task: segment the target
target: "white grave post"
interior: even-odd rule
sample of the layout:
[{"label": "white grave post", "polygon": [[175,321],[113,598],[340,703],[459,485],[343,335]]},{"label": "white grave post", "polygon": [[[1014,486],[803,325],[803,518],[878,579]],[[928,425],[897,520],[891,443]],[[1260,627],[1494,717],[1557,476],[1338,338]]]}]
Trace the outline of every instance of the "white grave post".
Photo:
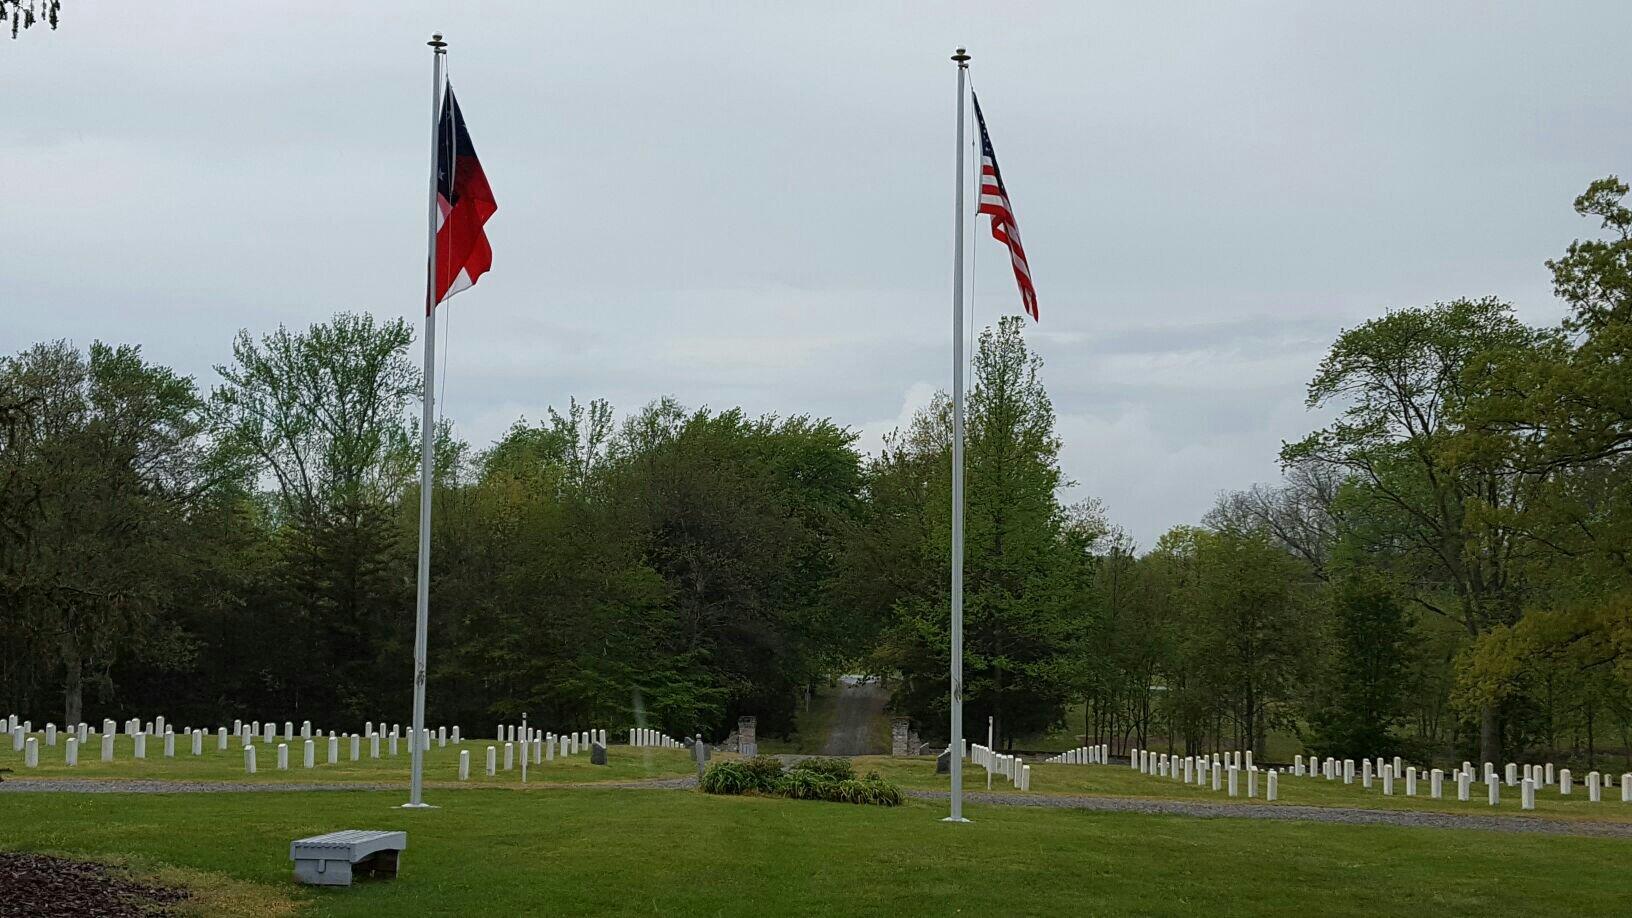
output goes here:
[{"label": "white grave post", "polygon": [[448,731],[446,726],[440,726],[437,731],[439,748],[445,748],[448,740]]},{"label": "white grave post", "polygon": [[339,737],[331,731],[328,740],[328,747],[327,764],[334,765],[338,763],[339,757]]},{"label": "white grave post", "polygon": [[1278,770],[1272,769],[1268,772],[1266,786],[1266,801],[1273,802],[1278,799]]},{"label": "white grave post", "polygon": [[163,749],[165,758],[173,758],[175,751],[175,734],[172,730],[167,729],[164,734]]},{"label": "white grave post", "polygon": [[217,738],[217,745],[218,751],[225,751],[228,747],[228,734],[226,728],[223,727],[218,729]]},{"label": "white grave post", "polygon": [[314,768],[316,764],[315,747],[315,742],[311,739],[305,739],[303,742],[304,755],[303,762],[304,767],[308,769]]},{"label": "white grave post", "polygon": [[495,746],[489,745],[486,752],[486,776],[491,777],[496,776],[496,769],[497,751]]},{"label": "white grave post", "polygon": [[38,767],[38,755],[39,743],[37,739],[31,736],[26,739],[24,764],[26,768],[34,768]]},{"label": "white grave post", "polygon": [[101,762],[108,763],[114,761],[114,743],[115,735],[112,733],[105,733],[102,735],[101,750]]},{"label": "white grave post", "polygon": [[1586,781],[1589,802],[1596,803],[1601,802],[1601,774],[1595,770],[1588,773]]},{"label": "white grave post", "polygon": [[1418,769],[1414,766],[1408,766],[1406,770],[1405,785],[1405,792],[1407,796],[1416,796],[1417,792],[1417,787]]},{"label": "white grave post", "polygon": [[514,743],[507,741],[504,745],[504,770],[508,771],[513,770],[514,764]]},{"label": "white grave post", "polygon": [[1355,764],[1353,759],[1345,759],[1343,762],[1343,783],[1347,785],[1352,785],[1355,775]]},{"label": "white grave post", "polygon": [[1495,780],[1488,781],[1488,801],[1491,806],[1495,806],[1499,804],[1501,783]]},{"label": "white grave post", "polygon": [[398,753],[398,737],[394,732],[389,738],[389,755],[394,758]]},{"label": "white grave post", "polygon": [[1222,778],[1221,769],[1215,765],[1209,768],[1211,779],[1211,789],[1216,792],[1221,789],[1221,784]]},{"label": "white grave post", "polygon": [[55,723],[47,722],[45,729],[45,745],[54,747],[57,743],[57,729]]},{"label": "white grave post", "polygon": [[461,750],[459,754],[459,780],[466,782],[469,778],[470,759],[468,750]]},{"label": "white grave post", "polygon": [[1430,771],[1430,796],[1434,799],[1441,799],[1443,792],[1443,783],[1444,773],[1441,769],[1435,768]]},{"label": "white grave post", "polygon": [[455,725],[451,731],[451,741],[456,745],[462,744],[461,732],[459,726]]},{"label": "white grave post", "polygon": [[380,735],[376,733],[370,736],[370,758],[375,759],[380,758]]},{"label": "white grave post", "polygon": [[1624,803],[1632,803],[1632,772],[1622,774],[1621,781],[1621,801]]},{"label": "white grave post", "polygon": [[1300,777],[1304,775],[1304,757],[1300,754],[1294,756],[1294,763],[1293,774]]},{"label": "white grave post", "polygon": [[288,747],[287,743],[277,743],[277,770],[288,770]]},{"label": "white grave post", "polygon": [[256,774],[256,747],[252,745],[244,746],[245,760],[245,769],[247,774]]},{"label": "white grave post", "polygon": [[1362,761],[1362,787],[1370,790],[1372,782],[1372,761],[1368,758]]},{"label": "white grave post", "polygon": [[360,736],[354,733],[350,735],[350,760],[354,762],[360,760]]},{"label": "white grave post", "polygon": [[147,735],[142,732],[137,732],[132,736],[134,745],[133,754],[134,758],[139,759],[145,759],[146,755],[146,743]]},{"label": "white grave post", "polygon": [[1466,770],[1457,771],[1458,800],[1462,802],[1466,802],[1470,800],[1471,772]]},{"label": "white grave post", "polygon": [[195,729],[192,733],[192,746],[191,753],[195,756],[199,756],[203,754],[203,742],[204,734],[202,729]]},{"label": "white grave post", "polygon": [[1384,795],[1393,795],[1394,775],[1393,766],[1385,764],[1382,770],[1382,791]]},{"label": "white grave post", "polygon": [[79,744],[76,737],[71,736],[66,739],[65,746],[65,762],[68,768],[77,766]]},{"label": "white grave post", "polygon": [[1558,770],[1560,795],[1568,796],[1572,793],[1573,785],[1572,775],[1570,769],[1566,768]]},{"label": "white grave post", "polygon": [[1504,775],[1505,783],[1509,786],[1517,786],[1518,782],[1518,767],[1516,763],[1510,762],[1505,764]]},{"label": "white grave post", "polygon": [[557,744],[553,733],[547,733],[545,736],[545,761],[552,761],[555,757],[555,753]]},{"label": "white grave post", "polygon": [[1554,765],[1550,762],[1544,764],[1545,778],[1545,784],[1550,787],[1555,783]]},{"label": "white grave post", "polygon": [[1535,807],[1535,781],[1529,777],[1523,780],[1521,787],[1521,809],[1526,810],[1533,810]]},{"label": "white grave post", "polygon": [[14,752],[21,752],[25,746],[26,734],[24,728],[20,725],[12,728],[12,743]]}]

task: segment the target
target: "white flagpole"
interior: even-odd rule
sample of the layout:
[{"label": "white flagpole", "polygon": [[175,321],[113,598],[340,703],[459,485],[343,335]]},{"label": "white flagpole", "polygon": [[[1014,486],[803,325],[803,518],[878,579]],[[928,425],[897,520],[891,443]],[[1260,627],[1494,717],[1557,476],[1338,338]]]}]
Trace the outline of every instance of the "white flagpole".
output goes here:
[{"label": "white flagpole", "polygon": [[962,814],[963,690],[963,551],[964,480],[963,467],[964,436],[963,321],[964,285],[964,138],[965,122],[964,105],[967,62],[971,57],[960,47],[951,59],[957,62],[957,158],[953,320],[953,425],[952,492],[950,687],[951,695],[950,752],[950,814],[945,821],[966,822]]},{"label": "white flagpole", "polygon": [[423,737],[427,664],[428,607],[430,578],[430,539],[435,431],[434,403],[436,264],[438,133],[446,43],[437,32],[428,44],[433,50],[433,74],[431,152],[428,216],[428,285],[426,306],[422,409],[421,480],[412,727],[409,743],[411,754],[411,793],[406,808],[428,808],[422,800],[423,770]]}]

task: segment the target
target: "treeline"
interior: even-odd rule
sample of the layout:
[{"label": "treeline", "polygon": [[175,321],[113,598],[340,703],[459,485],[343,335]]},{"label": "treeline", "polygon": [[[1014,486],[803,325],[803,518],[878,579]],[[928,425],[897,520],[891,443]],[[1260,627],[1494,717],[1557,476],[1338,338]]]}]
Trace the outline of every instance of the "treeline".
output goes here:
[{"label": "treeline", "polygon": [[[160,710],[178,722],[213,723],[233,712],[330,724],[405,719],[411,689],[419,440],[411,415],[420,387],[406,323],[345,314],[304,331],[238,336],[218,386],[206,394],[171,370],[144,362],[137,348],[41,343],[0,363],[0,603],[0,697],[7,707],[66,722]],[[861,469],[852,434],[823,419],[746,417],[740,412],[687,411],[665,398],[617,424],[605,402],[575,403],[537,423],[520,421],[493,447],[477,453],[440,430],[433,533],[431,718],[474,726],[529,713],[535,722],[622,725],[638,716],[667,731],[719,731],[739,713],[756,713],[770,732],[786,730],[803,686],[860,654],[858,628],[829,599],[837,546],[855,513]]]},{"label": "treeline", "polygon": [[[1499,300],[1466,300],[1392,312],[1341,334],[1309,384],[1308,400],[1335,420],[1282,450],[1284,481],[1222,496],[1208,517],[1139,548],[1109,524],[1095,500],[1066,501],[1053,408],[1018,318],[985,330],[975,352],[966,436],[966,734],[1024,744],[1053,729],[1113,745],[1254,748],[1262,761],[1284,740],[1327,755],[1510,760],[1536,752],[1564,758],[1632,749],[1632,359],[1632,217],[1625,184],[1606,178],[1575,203],[1607,237],[1576,242],[1549,266],[1569,315],[1557,328],[1527,327]],[[128,347],[42,343],[0,364],[0,706],[73,721],[150,710],[206,724],[234,711],[327,723],[407,719],[417,543],[418,385],[407,324],[345,314],[301,332],[241,333],[209,392]],[[853,432],[828,420],[688,409],[662,398],[620,420],[605,402],[569,402],[478,450],[439,428],[433,524],[430,718],[479,726],[497,719],[621,725],[640,717],[666,732],[723,734],[738,714],[757,714],[767,735],[786,733],[805,690],[840,671],[879,673],[926,738],[946,736],[952,407],[942,396],[865,457]]]}]

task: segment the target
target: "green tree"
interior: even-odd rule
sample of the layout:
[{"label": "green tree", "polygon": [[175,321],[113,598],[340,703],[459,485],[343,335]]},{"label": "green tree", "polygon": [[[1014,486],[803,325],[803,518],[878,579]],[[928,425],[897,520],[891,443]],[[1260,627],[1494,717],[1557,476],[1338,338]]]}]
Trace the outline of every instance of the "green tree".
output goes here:
[{"label": "green tree", "polygon": [[32,646],[60,666],[65,724],[82,720],[85,685],[92,680],[109,689],[108,672],[123,657],[137,656],[160,669],[186,657],[189,647],[173,630],[168,613],[181,598],[175,590],[192,555],[185,547],[188,511],[211,484],[198,401],[191,380],[142,360],[138,348],[93,343],[87,354],[60,340],[0,361],[0,390],[11,410],[0,460],[7,510],[0,559],[1,595]]},{"label": "green tree", "polygon": [[381,324],[366,314],[342,313],[299,334],[282,327],[258,340],[242,331],[234,343],[232,364],[216,367],[224,382],[213,391],[209,411],[221,445],[275,483],[278,625],[290,643],[304,652],[268,675],[296,710],[323,716],[371,717],[400,682],[410,639],[411,580],[407,575],[412,542],[397,521],[396,506],[415,478],[416,437],[406,412],[420,390],[420,377],[407,353],[413,332],[401,318]]},{"label": "green tree", "polygon": [[1362,569],[1347,572],[1336,581],[1329,596],[1333,628],[1331,653],[1320,673],[1317,706],[1310,716],[1313,744],[1325,754],[1355,759],[1396,753],[1401,747],[1396,727],[1404,713],[1409,683],[1410,650],[1415,639],[1410,618],[1383,577]]},{"label": "green tree", "polygon": [[[1340,406],[1338,418],[1324,429],[1282,449],[1282,462],[1294,467],[1310,463],[1342,471],[1348,480],[1333,508],[1339,523],[1373,561],[1390,569],[1418,607],[1457,619],[1472,640],[1497,625],[1517,621],[1524,597],[1524,544],[1513,522],[1533,501],[1545,477],[1513,467],[1513,438],[1472,430],[1464,420],[1485,387],[1469,369],[1487,367],[1495,355],[1529,351],[1539,346],[1539,334],[1514,320],[1509,307],[1493,300],[1461,300],[1426,308],[1395,311],[1341,334],[1308,387],[1309,407]],[[1479,705],[1479,754],[1484,761],[1501,761],[1501,726],[1497,704]]]}]

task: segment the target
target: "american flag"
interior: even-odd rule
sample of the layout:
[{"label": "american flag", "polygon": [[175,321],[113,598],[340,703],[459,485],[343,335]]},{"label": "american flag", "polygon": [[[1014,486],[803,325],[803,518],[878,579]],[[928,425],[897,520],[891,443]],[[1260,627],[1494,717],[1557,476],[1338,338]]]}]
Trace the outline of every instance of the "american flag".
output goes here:
[{"label": "american flag", "polygon": [[971,91],[981,142],[981,189],[977,213],[991,215],[991,230],[993,237],[1007,246],[1024,309],[1036,321],[1039,317],[1036,295],[1013,211],[1001,174],[978,100]]}]

